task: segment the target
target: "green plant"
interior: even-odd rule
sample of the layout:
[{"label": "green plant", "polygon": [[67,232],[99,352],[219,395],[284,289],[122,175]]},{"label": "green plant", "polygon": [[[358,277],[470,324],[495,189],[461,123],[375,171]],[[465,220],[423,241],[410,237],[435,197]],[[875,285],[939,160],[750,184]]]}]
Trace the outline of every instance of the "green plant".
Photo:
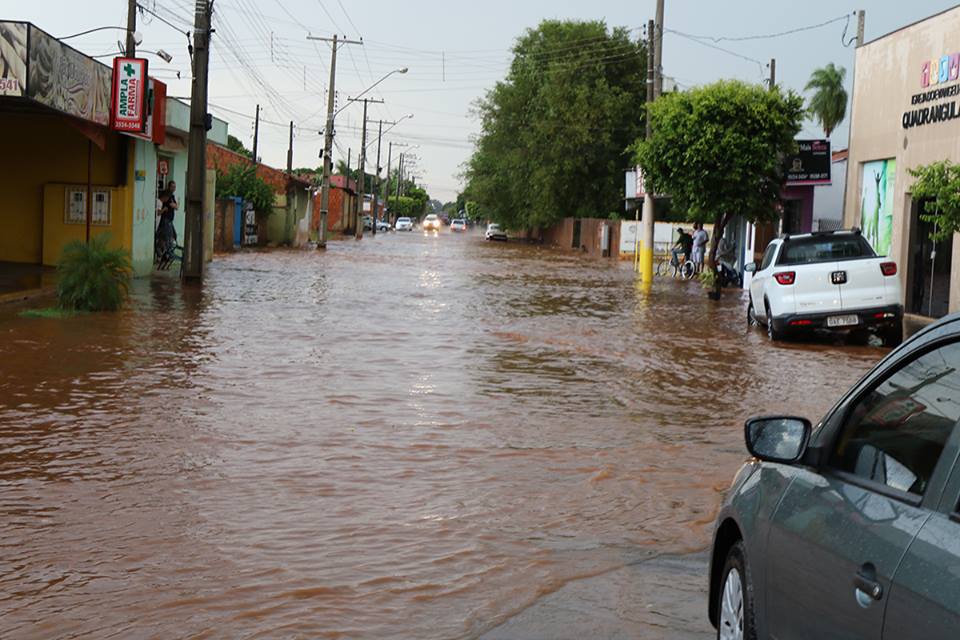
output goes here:
[{"label": "green plant", "polygon": [[218,197],[239,197],[248,202],[252,203],[255,210],[259,213],[269,215],[272,211],[274,200],[274,192],[270,185],[257,175],[254,165],[240,163],[232,164],[225,172],[217,172],[216,190]]},{"label": "green plant", "polygon": [[832,62],[825,66],[814,71],[805,87],[805,91],[815,91],[808,104],[808,112],[822,127],[827,138],[845,117],[848,95],[843,85],[846,72],[845,67],[836,67]]},{"label": "green plant", "polygon": [[76,240],[66,245],[57,267],[58,274],[57,295],[59,308],[82,311],[106,311],[119,309],[128,295],[131,272],[129,256],[125,250],[108,246],[109,234],[102,234],[85,243]]},{"label": "green plant", "polygon": [[700,281],[702,287],[707,290],[711,290],[715,289],[718,278],[716,271],[712,269],[703,269],[698,275],[699,283]]},{"label": "green plant", "polygon": [[923,208],[920,214],[922,220],[935,224],[935,231],[929,236],[936,241],[942,241],[949,238],[960,229],[960,166],[947,160],[943,160],[909,169],[909,173],[916,179],[909,191],[914,201],[923,202]]}]

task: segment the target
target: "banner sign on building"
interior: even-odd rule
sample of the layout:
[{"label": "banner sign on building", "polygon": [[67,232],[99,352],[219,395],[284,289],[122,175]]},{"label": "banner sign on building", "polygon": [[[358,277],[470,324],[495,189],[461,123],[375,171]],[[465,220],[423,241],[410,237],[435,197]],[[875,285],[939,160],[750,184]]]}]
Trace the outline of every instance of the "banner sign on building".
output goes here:
[{"label": "banner sign on building", "polygon": [[127,58],[119,57],[114,59],[113,72],[113,84],[111,114],[112,129],[123,132],[142,133],[146,130],[148,105],[147,60],[140,58]]},{"label": "banner sign on building", "polygon": [[831,153],[829,140],[797,140],[798,146],[798,153],[787,158],[786,173],[786,186],[821,185],[831,185]]},{"label": "banner sign on building", "polygon": [[894,158],[863,163],[861,167],[861,193],[860,200],[862,233],[879,256],[889,256],[893,232],[893,207],[896,170],[896,160]]},{"label": "banner sign on building", "polygon": [[14,22],[0,22],[0,96],[22,96],[26,89],[27,75],[27,24]]},{"label": "banner sign on building", "polygon": [[110,118],[110,68],[62,43],[33,25],[29,25],[27,97],[49,107],[78,118],[107,126]]}]

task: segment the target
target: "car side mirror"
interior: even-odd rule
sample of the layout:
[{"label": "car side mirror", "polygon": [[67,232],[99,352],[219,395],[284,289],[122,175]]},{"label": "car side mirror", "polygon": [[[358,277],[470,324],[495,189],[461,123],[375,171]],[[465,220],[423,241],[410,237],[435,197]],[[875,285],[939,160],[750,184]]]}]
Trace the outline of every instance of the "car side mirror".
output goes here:
[{"label": "car side mirror", "polygon": [[760,460],[787,464],[797,462],[805,453],[812,429],[810,421],[804,418],[775,416],[752,418],[745,422],[745,437],[747,449],[752,455]]},{"label": "car side mirror", "polygon": [[757,271],[757,266],[755,262],[747,263],[744,267],[744,271],[752,273]]}]

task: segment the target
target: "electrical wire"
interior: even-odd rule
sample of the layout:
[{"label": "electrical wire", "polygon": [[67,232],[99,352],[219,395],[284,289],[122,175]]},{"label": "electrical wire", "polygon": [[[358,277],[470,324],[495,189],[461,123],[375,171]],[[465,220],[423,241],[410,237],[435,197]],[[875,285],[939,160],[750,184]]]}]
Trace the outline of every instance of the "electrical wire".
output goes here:
[{"label": "electrical wire", "polygon": [[678,35],[682,35],[700,40],[709,40],[715,43],[725,41],[734,42],[777,38],[806,31],[818,29],[845,19],[849,23],[851,14],[844,14],[844,15],[819,23],[812,25],[805,26],[774,33],[734,37],[728,36],[717,37],[689,34],[667,29],[664,31],[670,31]]}]

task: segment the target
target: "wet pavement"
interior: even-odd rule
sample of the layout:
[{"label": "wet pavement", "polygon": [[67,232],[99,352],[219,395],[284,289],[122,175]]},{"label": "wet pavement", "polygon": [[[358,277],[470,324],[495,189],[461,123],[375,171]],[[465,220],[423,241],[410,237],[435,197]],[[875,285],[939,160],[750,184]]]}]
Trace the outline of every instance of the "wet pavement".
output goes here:
[{"label": "wet pavement", "polygon": [[745,329],[745,302],[736,292],[713,304],[694,283],[659,281],[648,296],[637,290],[629,264],[597,261],[522,244],[485,244],[478,233],[391,234],[329,244],[329,250],[253,252],[219,258],[202,289],[182,289],[172,277],[136,281],[128,310],[58,320],[23,318],[0,308],[0,637],[347,638],[671,637],[703,630],[705,606],[695,553],[707,547],[715,509],[743,455],[742,420],[752,414],[779,411],[817,417],[884,353],[881,349],[820,343],[771,345],[760,331]]}]

